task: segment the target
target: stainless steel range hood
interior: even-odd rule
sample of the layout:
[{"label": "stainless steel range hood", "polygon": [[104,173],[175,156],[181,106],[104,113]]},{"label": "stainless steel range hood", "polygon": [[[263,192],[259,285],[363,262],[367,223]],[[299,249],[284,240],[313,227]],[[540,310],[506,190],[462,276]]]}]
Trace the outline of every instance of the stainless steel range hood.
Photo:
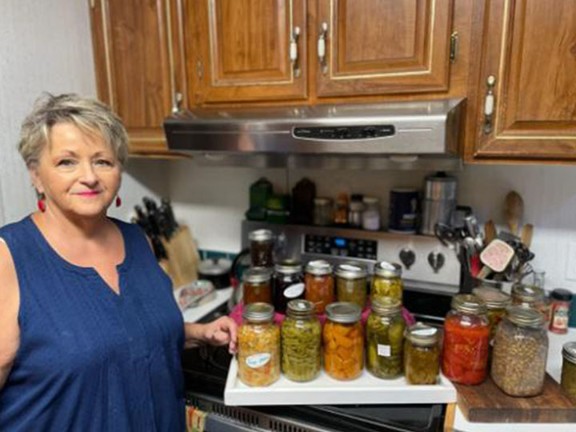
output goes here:
[{"label": "stainless steel range hood", "polygon": [[258,108],[199,110],[177,114],[166,119],[164,125],[169,149],[194,155],[196,161],[205,165],[241,165],[266,167],[285,166],[298,168],[357,169],[408,168],[459,169],[461,162],[457,154],[463,105],[463,99],[444,100],[362,105],[328,105],[273,108]]}]

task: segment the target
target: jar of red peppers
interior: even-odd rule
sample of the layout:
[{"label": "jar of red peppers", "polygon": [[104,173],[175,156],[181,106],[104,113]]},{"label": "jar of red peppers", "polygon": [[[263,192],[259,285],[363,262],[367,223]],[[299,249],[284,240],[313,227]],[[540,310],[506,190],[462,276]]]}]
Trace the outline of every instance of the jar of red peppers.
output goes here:
[{"label": "jar of red peppers", "polygon": [[442,363],[442,372],[449,379],[454,382],[467,385],[479,384],[484,381],[487,375],[490,329],[485,302],[475,295],[469,294],[457,294],[452,301],[452,310],[447,314],[444,325],[444,333]]},{"label": "jar of red peppers", "polygon": [[330,263],[324,260],[315,260],[310,262],[306,265],[305,272],[305,299],[313,303],[315,309],[315,313],[319,314],[323,314],[327,305],[335,301],[335,297],[334,278],[332,273],[333,269]]}]

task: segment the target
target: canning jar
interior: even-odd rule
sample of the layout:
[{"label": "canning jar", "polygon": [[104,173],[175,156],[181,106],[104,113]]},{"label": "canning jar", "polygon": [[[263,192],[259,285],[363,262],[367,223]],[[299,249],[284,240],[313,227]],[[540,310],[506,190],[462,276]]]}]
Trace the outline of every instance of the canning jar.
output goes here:
[{"label": "canning jar", "polygon": [[548,325],[550,318],[550,308],[546,298],[545,291],[541,288],[536,286],[521,284],[513,284],[511,292],[512,305],[516,305],[535,309],[541,312],[544,316],[546,325]]},{"label": "canning jar", "polygon": [[267,386],[275,382],[280,376],[280,329],[273,323],[274,308],[268,303],[252,303],[244,308],[242,316],[243,322],[238,331],[238,376],[243,383],[249,386]]},{"label": "canning jar", "polygon": [[549,330],[552,332],[559,334],[564,334],[568,332],[570,304],[573,296],[571,292],[565,289],[558,288],[553,290],[550,295],[551,303]]},{"label": "canning jar", "polygon": [[509,395],[519,397],[535,396],[541,393],[543,388],[546,370],[546,363],[548,351],[548,338],[546,329],[544,325],[544,317],[536,310],[519,306],[509,307],[507,314],[499,325],[494,342],[491,370],[491,376],[495,384],[504,392]]},{"label": "canning jar", "polygon": [[314,306],[310,301],[299,299],[301,300],[291,300],[287,306],[287,315],[282,324],[281,333],[282,373],[290,380],[301,382],[310,381],[317,377],[321,368],[321,325],[315,314]]},{"label": "canning jar", "polygon": [[394,298],[402,302],[403,288],[403,283],[401,277],[402,270],[400,265],[391,263],[384,261],[380,261],[374,265],[374,273],[371,285],[371,296],[372,300],[377,298],[390,297]]},{"label": "canning jar", "polygon": [[314,225],[323,226],[327,226],[332,224],[334,220],[333,213],[333,203],[332,199],[324,197],[318,197],[314,199]]},{"label": "canning jar", "polygon": [[245,270],[242,276],[243,282],[243,301],[244,305],[258,302],[262,302],[272,304],[271,285],[271,273],[270,269],[263,267],[252,267]]},{"label": "canning jar", "polygon": [[406,381],[410,384],[423,385],[436,384],[438,379],[440,364],[439,365],[440,354],[438,329],[421,323],[417,323],[407,329],[404,346],[404,366]]},{"label": "canning jar", "polygon": [[304,278],[305,284],[305,299],[313,303],[317,314],[323,314],[327,305],[335,301],[334,278],[332,273],[333,271],[331,264],[324,260],[315,260],[310,262],[306,265]]},{"label": "canning jar", "polygon": [[338,265],[335,271],[337,302],[351,302],[356,304],[362,309],[365,307],[367,298],[367,270],[362,264],[352,263],[344,263]]},{"label": "canning jar", "polygon": [[274,244],[272,232],[270,230],[260,229],[250,232],[249,234],[251,265],[254,267],[273,267],[273,250]]},{"label": "canning jar", "polygon": [[346,302],[338,302],[329,304],[326,308],[326,315],[327,319],[324,325],[323,333],[324,355],[324,367],[327,374],[333,378],[340,380],[351,380],[358,377],[362,372],[364,365],[363,350],[364,352],[364,338],[362,325],[360,321],[361,315],[361,309],[357,304]]},{"label": "canning jar", "polygon": [[563,345],[562,353],[563,359],[561,375],[561,385],[565,392],[569,395],[572,400],[576,403],[576,342],[568,342]]},{"label": "canning jar", "polygon": [[487,312],[490,328],[490,340],[492,341],[495,335],[496,330],[499,323],[506,314],[506,308],[511,305],[511,296],[497,288],[481,286],[472,290],[473,294],[481,298],[486,304]]},{"label": "canning jar", "polygon": [[272,289],[273,293],[275,310],[280,313],[285,313],[287,304],[291,300],[304,298],[304,287],[302,271],[302,266],[300,262],[292,259],[288,259],[282,261],[274,266],[274,273],[272,279]]},{"label": "canning jar", "polygon": [[372,310],[367,320],[366,326],[367,360],[367,370],[376,377],[389,379],[399,377],[403,372],[403,350],[405,323],[401,313],[401,304],[399,300],[389,297],[373,299],[371,306]]},{"label": "canning jar", "polygon": [[483,300],[472,294],[458,294],[453,297],[451,305],[452,310],[448,312],[444,324],[444,334],[442,354],[442,371],[447,378],[454,382],[469,385],[479,384],[485,380],[487,373],[490,328],[486,312],[486,306]]}]

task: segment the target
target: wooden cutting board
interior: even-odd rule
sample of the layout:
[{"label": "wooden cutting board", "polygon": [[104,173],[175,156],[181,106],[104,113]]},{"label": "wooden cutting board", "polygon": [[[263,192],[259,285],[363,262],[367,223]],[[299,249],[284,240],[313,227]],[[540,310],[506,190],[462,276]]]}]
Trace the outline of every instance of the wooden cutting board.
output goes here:
[{"label": "wooden cutting board", "polygon": [[545,380],[543,394],[528,398],[517,398],[509,396],[502,392],[490,378],[480,385],[470,386],[455,384],[457,391],[457,402],[461,410],[469,422],[504,423],[527,423],[531,422],[554,423],[576,422],[576,405],[568,397],[557,382],[547,374]]}]

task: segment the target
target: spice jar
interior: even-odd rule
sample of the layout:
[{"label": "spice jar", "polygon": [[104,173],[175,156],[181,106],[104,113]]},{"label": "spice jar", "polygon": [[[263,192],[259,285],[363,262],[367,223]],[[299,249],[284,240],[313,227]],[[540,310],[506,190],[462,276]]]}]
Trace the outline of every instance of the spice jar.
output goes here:
[{"label": "spice jar", "polygon": [[323,226],[327,226],[333,224],[333,201],[329,198],[322,197],[318,197],[314,199],[314,225]]},{"label": "spice jar", "polygon": [[338,265],[335,271],[337,302],[351,302],[356,304],[362,309],[365,307],[367,298],[367,270],[363,265],[355,263],[344,263]]},{"label": "spice jar", "polygon": [[410,384],[421,385],[425,385],[436,384],[438,379],[440,364],[439,365],[440,351],[439,344],[438,329],[421,323],[417,323],[407,329],[404,346],[404,365],[406,381]]},{"label": "spice jar", "polygon": [[571,301],[573,296],[571,292],[565,289],[558,288],[553,290],[550,295],[551,300],[551,304],[549,330],[552,332],[559,334],[564,334],[568,332],[569,314]]},{"label": "spice jar", "polygon": [[576,342],[568,342],[563,345],[562,353],[563,359],[561,375],[561,385],[565,392],[569,395],[572,400],[576,403]]},{"label": "spice jar", "polygon": [[251,265],[254,267],[271,267],[273,264],[273,248],[274,244],[271,230],[261,229],[260,230],[256,230],[249,233],[249,234]]},{"label": "spice jar", "polygon": [[543,388],[546,370],[546,363],[548,351],[548,338],[546,329],[544,325],[544,317],[536,310],[519,306],[509,307],[507,314],[502,321],[497,330],[494,342],[491,372],[491,376],[495,384],[504,392],[512,396],[521,397],[534,396],[540,394]]},{"label": "spice jar", "polygon": [[274,306],[276,311],[280,313],[285,313],[287,304],[291,300],[304,298],[304,287],[302,271],[302,266],[300,262],[295,260],[288,259],[274,265],[274,273],[272,279],[272,289],[274,297]]},{"label": "spice jar", "polygon": [[355,228],[362,228],[362,216],[364,209],[364,204],[362,201],[362,195],[353,194],[349,203],[348,222],[349,226]]},{"label": "spice jar", "polygon": [[390,297],[394,298],[402,302],[403,288],[403,283],[401,277],[402,270],[400,265],[391,263],[384,261],[382,261],[375,264],[374,269],[374,273],[371,285],[371,296],[372,300],[377,298]]},{"label": "spice jar", "polygon": [[546,325],[550,322],[550,309],[543,289],[537,286],[520,284],[514,284],[511,291],[512,304],[535,309],[541,312],[544,316]]},{"label": "spice jar", "polygon": [[486,303],[487,312],[490,328],[490,340],[492,341],[495,335],[496,330],[499,323],[506,314],[506,308],[511,305],[511,299],[510,295],[504,292],[499,289],[485,286],[481,286],[477,288],[474,288],[472,292]]},{"label": "spice jar", "polygon": [[305,299],[313,303],[317,314],[323,314],[327,305],[335,301],[334,278],[332,273],[333,269],[330,263],[324,260],[315,260],[310,262],[306,265],[304,278],[305,288]]},{"label": "spice jar", "polygon": [[327,374],[333,378],[340,380],[351,380],[358,377],[362,372],[364,365],[363,350],[364,352],[364,338],[362,325],[360,321],[361,315],[361,309],[357,304],[346,302],[338,302],[329,304],[326,308],[326,314],[327,320],[324,325],[323,333],[324,355],[324,367]]},{"label": "spice jar", "polygon": [[380,215],[379,202],[377,198],[373,197],[363,197],[364,210],[362,216],[362,228],[366,230],[375,231],[380,230],[381,219]]},{"label": "spice jar", "polygon": [[272,304],[271,285],[271,273],[270,269],[262,267],[252,267],[245,270],[242,276],[243,280],[243,302],[245,306],[252,303],[261,302]]},{"label": "spice jar", "polygon": [[485,380],[487,372],[490,327],[486,313],[486,306],[483,300],[473,294],[458,294],[453,297],[451,304],[452,310],[448,312],[444,324],[444,336],[442,354],[442,371],[447,378],[455,382],[468,385],[479,384]]},{"label": "spice jar", "polygon": [[367,361],[367,370],[376,377],[389,379],[399,377],[403,372],[403,350],[405,323],[401,313],[401,304],[399,300],[391,297],[374,298],[371,305],[372,311],[368,318],[366,325]]},{"label": "spice jar", "polygon": [[243,322],[238,331],[238,377],[245,384],[249,386],[267,386],[275,382],[280,376],[280,329],[273,322],[274,309],[271,304],[261,303],[253,303],[245,307],[243,311]]},{"label": "spice jar", "polygon": [[282,324],[281,333],[282,373],[290,380],[301,382],[310,381],[317,377],[321,368],[321,325],[315,314],[314,305],[310,302],[306,300],[291,300],[287,306],[287,315]]}]

